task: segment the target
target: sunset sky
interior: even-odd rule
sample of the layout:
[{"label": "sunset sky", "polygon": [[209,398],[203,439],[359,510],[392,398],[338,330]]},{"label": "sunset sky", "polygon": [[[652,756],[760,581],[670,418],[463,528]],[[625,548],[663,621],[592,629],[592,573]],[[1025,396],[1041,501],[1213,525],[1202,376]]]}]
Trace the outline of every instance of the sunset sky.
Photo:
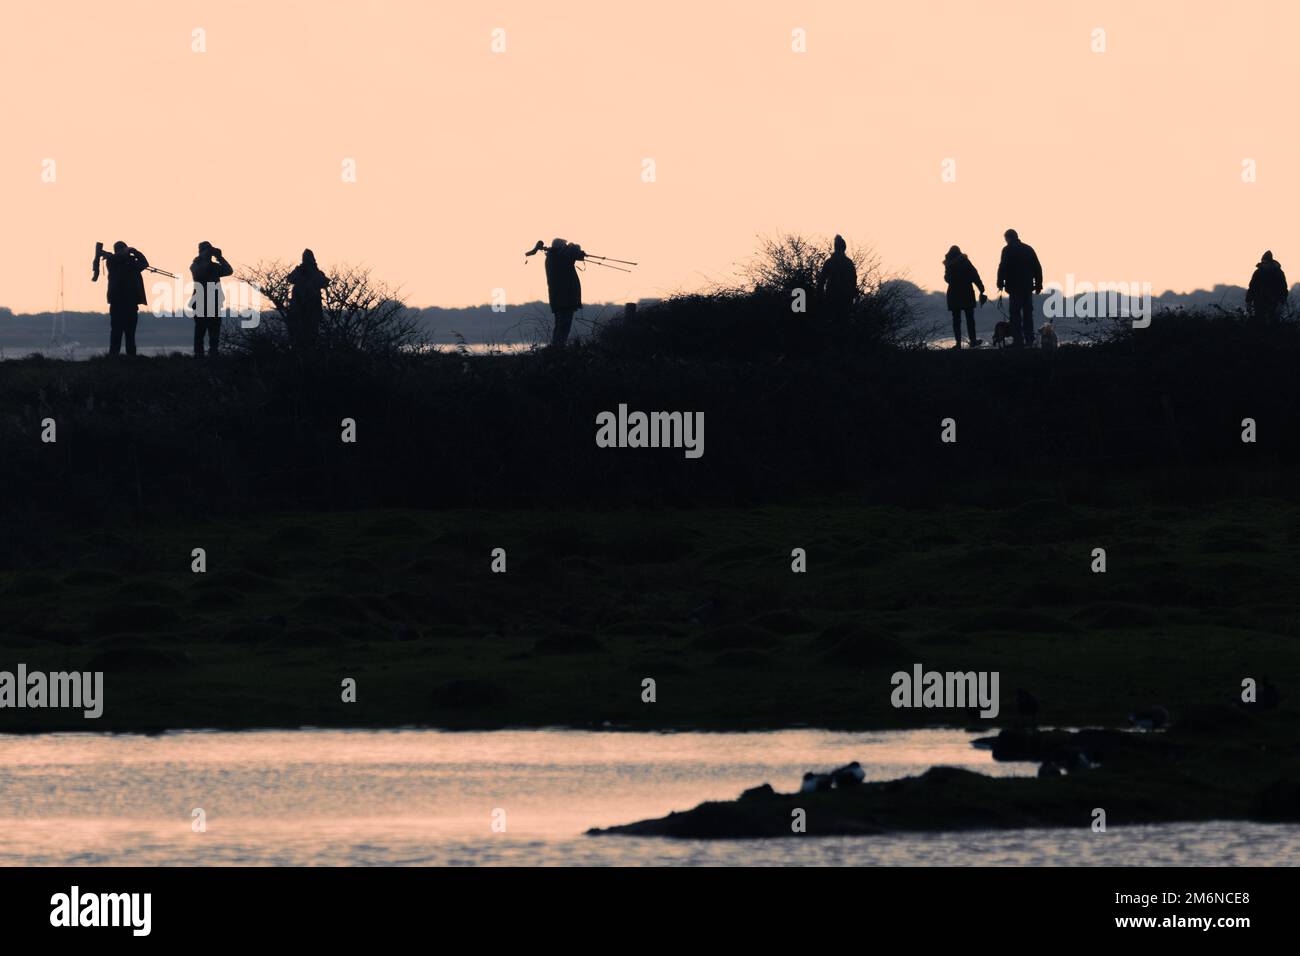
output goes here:
[{"label": "sunset sky", "polygon": [[[0,304],[21,312],[53,309],[62,264],[67,309],[104,309],[104,285],[88,281],[94,241],[128,240],[160,267],[182,272],[204,238],[222,247],[237,264],[297,256],[310,245],[322,263],[365,262],[419,306],[485,303],[499,286],[513,304],[545,296],[542,266],[521,256],[538,238],[569,237],[594,252],[641,262],[632,276],[592,268],[583,279],[587,301],[628,301],[727,279],[760,235],[790,230],[874,245],[886,271],[932,289],[941,285],[943,251],[959,243],[991,282],[1003,230],[1011,225],[1038,250],[1048,280],[1149,281],[1157,292],[1245,282],[1264,248],[1300,271],[1300,240],[1291,221],[1299,199],[1300,145],[1289,111],[1298,73],[1294,53],[1300,5],[1149,2],[821,2],[486,3],[154,0],[114,2],[5,3],[0,16],[0,73],[4,144],[0,157]],[[793,30],[806,30],[806,53],[792,50]],[[1105,53],[1092,52],[1094,28],[1105,29]],[[192,52],[194,29],[205,30],[206,53]],[[492,53],[493,29],[505,30],[505,52]],[[1243,160],[1254,160],[1257,182],[1243,182]],[[944,160],[955,160],[956,182],[942,181]],[[643,159],[655,161],[655,182],[643,182]],[[356,160],[356,183],[342,181],[347,159]],[[41,180],[52,158],[55,181]]]}]

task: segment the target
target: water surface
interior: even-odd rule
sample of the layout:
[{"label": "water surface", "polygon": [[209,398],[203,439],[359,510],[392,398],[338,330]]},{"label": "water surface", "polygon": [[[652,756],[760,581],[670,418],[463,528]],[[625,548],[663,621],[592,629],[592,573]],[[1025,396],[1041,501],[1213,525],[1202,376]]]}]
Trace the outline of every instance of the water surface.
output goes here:
[{"label": "water surface", "polygon": [[[626,733],[543,730],[474,732],[301,730],[266,732],[181,732],[152,737],[96,734],[0,735],[0,863],[14,865],[300,865],[615,864],[619,865],[1162,864],[1300,863],[1300,827],[1221,823],[1133,828],[1005,831],[836,838],[797,837],[764,841],[698,841],[584,836],[589,827],[628,822],[694,806],[706,799],[730,799],[759,782],[794,791],[805,769],[825,770],[856,758],[872,780],[901,777],[941,763],[995,775],[1031,775],[1034,764],[997,764],[961,730],[860,733],[796,730],[754,733]],[[193,809],[206,813],[206,832],[192,831]]]}]

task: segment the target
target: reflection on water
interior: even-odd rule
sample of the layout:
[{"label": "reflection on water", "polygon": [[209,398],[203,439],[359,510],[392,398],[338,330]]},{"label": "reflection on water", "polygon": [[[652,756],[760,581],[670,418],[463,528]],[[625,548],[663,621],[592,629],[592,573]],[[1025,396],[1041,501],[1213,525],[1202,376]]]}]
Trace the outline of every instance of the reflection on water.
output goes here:
[{"label": "reflection on water", "polygon": [[[710,799],[728,799],[763,781],[793,791],[804,771],[860,760],[870,779],[894,779],[941,763],[998,775],[1033,774],[1033,764],[993,764],[989,752],[970,747],[971,734],[949,730],[849,733],[803,730],[739,734],[628,734],[556,730],[459,733],[408,730],[166,734],[158,737],[91,735],[0,736],[0,864],[305,864],[1022,864],[1300,862],[1300,827],[1222,824],[1113,829],[1106,835],[1080,829],[745,841],[680,841],[583,836],[585,829],[665,814]],[[191,832],[191,810],[206,812],[207,832]],[[506,833],[492,832],[493,810],[505,811]]]}]

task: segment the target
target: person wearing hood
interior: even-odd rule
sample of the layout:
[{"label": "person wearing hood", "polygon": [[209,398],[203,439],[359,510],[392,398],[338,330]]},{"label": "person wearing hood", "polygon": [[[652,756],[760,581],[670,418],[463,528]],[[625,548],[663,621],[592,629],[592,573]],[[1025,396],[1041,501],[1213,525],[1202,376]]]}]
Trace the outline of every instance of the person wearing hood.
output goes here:
[{"label": "person wearing hood", "polygon": [[302,262],[291,271],[286,280],[291,286],[289,310],[289,331],[295,348],[306,350],[314,347],[323,319],[322,294],[331,281],[318,266],[313,251],[307,248],[303,253]]},{"label": "person wearing hood", "polygon": [[978,288],[980,304],[987,301],[985,287],[976,268],[957,245],[952,245],[944,259],[944,278],[947,285],[946,297],[947,307],[951,313],[955,343],[954,347],[960,350],[962,341],[961,316],[965,315],[970,347],[974,348],[981,343],[976,336],[975,309],[977,303],[974,289]]},{"label": "person wearing hood", "polygon": [[835,235],[833,245],[834,252],[825,262],[818,274],[817,287],[820,302],[824,305],[833,326],[840,330],[847,324],[851,309],[858,292],[857,271],[853,261],[846,253],[846,242],[841,235]]},{"label": "person wearing hood", "polygon": [[1279,263],[1275,260],[1271,251],[1265,251],[1252,276],[1246,294],[1246,302],[1249,316],[1266,324],[1272,324],[1277,321],[1280,312],[1288,297],[1289,289],[1285,275]]}]

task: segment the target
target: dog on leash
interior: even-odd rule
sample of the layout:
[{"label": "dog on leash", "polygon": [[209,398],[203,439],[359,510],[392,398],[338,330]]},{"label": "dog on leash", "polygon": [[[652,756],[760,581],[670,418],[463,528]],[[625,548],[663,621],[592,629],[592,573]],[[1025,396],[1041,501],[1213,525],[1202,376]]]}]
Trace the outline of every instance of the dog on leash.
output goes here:
[{"label": "dog on leash", "polygon": [[992,345],[999,348],[1003,347],[1007,340],[1013,338],[1013,334],[1010,323],[1008,320],[1003,320],[996,323],[992,341]]},{"label": "dog on leash", "polygon": [[1043,349],[1049,351],[1055,351],[1058,346],[1058,338],[1053,326],[1050,322],[1043,324],[1040,330],[1040,342]]}]

